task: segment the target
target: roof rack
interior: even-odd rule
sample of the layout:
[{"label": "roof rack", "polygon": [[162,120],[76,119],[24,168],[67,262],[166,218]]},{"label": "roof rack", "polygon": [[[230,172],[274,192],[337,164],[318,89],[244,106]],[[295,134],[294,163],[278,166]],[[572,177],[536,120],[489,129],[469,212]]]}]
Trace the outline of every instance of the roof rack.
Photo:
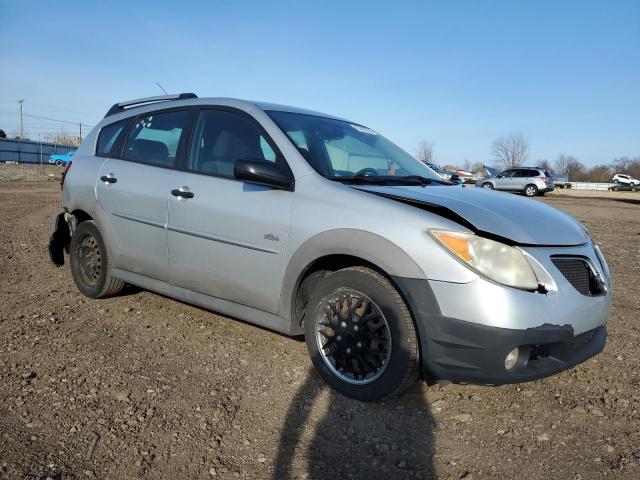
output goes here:
[{"label": "roof rack", "polygon": [[187,99],[198,98],[196,94],[192,93],[180,93],[180,94],[157,96],[148,97],[127,101],[114,104],[108,111],[105,116],[106,117],[119,113],[127,109],[152,103],[167,101]]}]

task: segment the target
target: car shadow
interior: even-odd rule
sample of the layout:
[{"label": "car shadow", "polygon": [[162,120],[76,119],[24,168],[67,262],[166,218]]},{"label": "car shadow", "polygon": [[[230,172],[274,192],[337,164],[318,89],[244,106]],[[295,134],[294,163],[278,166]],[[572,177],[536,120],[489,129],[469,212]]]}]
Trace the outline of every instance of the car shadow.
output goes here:
[{"label": "car shadow", "polygon": [[625,203],[627,203],[635,205],[640,205],[640,199],[624,198],[615,198],[614,200],[618,202]]},{"label": "car shadow", "polygon": [[[402,394],[385,401],[368,403],[355,401],[339,394],[327,386],[312,368],[290,404],[281,435],[272,478],[276,480],[285,480],[303,478],[311,480],[360,479],[372,480],[379,479],[408,478],[428,479],[435,478],[433,463],[435,422],[426,401],[422,384],[417,383]],[[316,418],[319,409],[323,412],[320,419]]]}]

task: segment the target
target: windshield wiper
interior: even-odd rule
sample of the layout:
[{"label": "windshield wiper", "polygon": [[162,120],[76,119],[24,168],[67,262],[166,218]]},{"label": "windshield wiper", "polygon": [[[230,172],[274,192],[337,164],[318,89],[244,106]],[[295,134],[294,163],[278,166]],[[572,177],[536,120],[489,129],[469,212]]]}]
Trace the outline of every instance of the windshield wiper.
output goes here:
[{"label": "windshield wiper", "polygon": [[423,186],[432,184],[434,180],[424,177],[416,175],[410,175],[406,176],[327,176],[326,178],[333,181],[337,181],[345,183],[354,184],[390,185],[398,185]]}]

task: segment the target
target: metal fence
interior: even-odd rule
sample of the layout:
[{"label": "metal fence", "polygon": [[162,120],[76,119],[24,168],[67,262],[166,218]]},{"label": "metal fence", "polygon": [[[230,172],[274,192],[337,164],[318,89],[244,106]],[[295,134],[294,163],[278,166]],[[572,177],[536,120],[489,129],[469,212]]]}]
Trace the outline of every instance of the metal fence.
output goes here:
[{"label": "metal fence", "polygon": [[595,190],[606,191],[610,189],[610,188],[616,184],[610,183],[584,182],[569,182],[571,189],[578,190]]},{"label": "metal fence", "polygon": [[62,145],[45,142],[37,142],[26,140],[20,140],[0,138],[0,162],[12,162],[38,164],[49,164],[49,156],[53,154],[65,154],[76,150],[76,147],[72,147],[67,145]]}]

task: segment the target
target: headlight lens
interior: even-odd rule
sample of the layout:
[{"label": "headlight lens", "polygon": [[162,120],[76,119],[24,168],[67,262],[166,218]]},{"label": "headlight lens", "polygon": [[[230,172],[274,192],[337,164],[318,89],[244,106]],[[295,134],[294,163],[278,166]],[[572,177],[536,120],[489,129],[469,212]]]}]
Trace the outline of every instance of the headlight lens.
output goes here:
[{"label": "headlight lens", "polygon": [[533,271],[522,252],[518,249],[505,244],[466,233],[440,230],[430,230],[429,232],[434,239],[450,253],[463,264],[494,281],[509,286],[525,290],[536,290],[539,283]]}]

